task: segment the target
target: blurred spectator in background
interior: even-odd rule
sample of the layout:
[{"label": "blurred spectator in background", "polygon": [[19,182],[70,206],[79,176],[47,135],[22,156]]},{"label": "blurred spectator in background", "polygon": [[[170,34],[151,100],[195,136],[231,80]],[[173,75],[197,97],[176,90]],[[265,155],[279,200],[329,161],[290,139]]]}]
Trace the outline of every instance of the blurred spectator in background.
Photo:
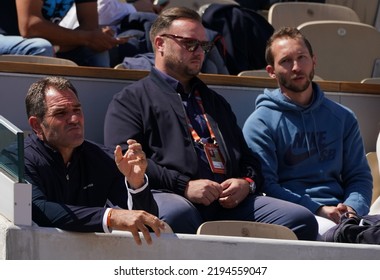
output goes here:
[{"label": "blurred spectator in background", "polygon": [[[170,2],[167,0],[156,1],[150,0],[144,0],[130,1],[124,2],[117,0],[97,0],[97,7],[99,19],[99,26],[112,26],[116,31],[119,27],[121,22],[127,15],[137,12],[149,12],[157,14]],[[67,28],[74,29],[78,27],[79,23],[77,17],[76,8],[74,4],[59,24],[61,26]]]},{"label": "blurred spectator in background", "polygon": [[17,24],[13,27],[11,23],[15,19],[17,19],[17,14],[15,5],[15,1],[2,0],[0,3],[0,55],[6,54],[19,55],[30,55],[53,56],[54,52],[53,46],[46,39],[36,38],[27,39],[20,36],[11,36],[11,34],[18,34],[18,29]]},{"label": "blurred spectator in background", "polygon": [[[97,5],[96,0],[64,0],[60,1],[54,0],[44,0],[40,1],[28,0],[2,0],[0,5],[0,25],[7,35],[21,36],[25,38],[42,38],[48,40],[55,48],[57,57],[69,59],[83,66],[90,66],[109,67],[109,61],[108,50],[117,45],[127,41],[127,39],[118,39],[114,37],[114,31],[109,28],[100,29],[98,23]],[[77,14],[80,24],[74,31],[57,25],[66,14],[74,3],[76,4]]]},{"label": "blurred spectator in background", "polygon": [[[149,31],[151,23],[155,20],[156,16],[169,2],[168,0],[140,0],[123,2],[118,0],[97,0],[97,6],[100,26],[113,29],[115,37],[124,38],[124,43],[131,41],[129,44],[121,44],[109,50],[110,58],[110,66],[113,67],[118,64],[121,63],[126,56],[131,57],[142,53],[151,52],[149,36]],[[76,29],[79,25],[75,4],[69,11],[59,24],[61,26],[70,29]]]}]

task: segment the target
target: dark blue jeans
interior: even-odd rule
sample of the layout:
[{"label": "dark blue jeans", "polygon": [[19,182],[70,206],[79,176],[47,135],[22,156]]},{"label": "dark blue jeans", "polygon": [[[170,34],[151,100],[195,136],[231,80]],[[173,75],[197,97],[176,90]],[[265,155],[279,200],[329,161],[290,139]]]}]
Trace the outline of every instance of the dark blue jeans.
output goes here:
[{"label": "dark blue jeans", "polygon": [[318,224],[313,213],[304,207],[296,204],[270,197],[265,196],[249,195],[237,207],[230,209],[224,208],[216,201],[209,206],[199,205],[193,204],[183,197],[172,193],[164,192],[153,190],[153,195],[158,205],[159,211],[159,217],[170,225],[175,233],[183,233],[192,234],[196,233],[198,227],[205,221],[222,220],[240,220],[260,222],[285,226],[291,229],[297,236],[301,240],[316,240],[318,232]]}]

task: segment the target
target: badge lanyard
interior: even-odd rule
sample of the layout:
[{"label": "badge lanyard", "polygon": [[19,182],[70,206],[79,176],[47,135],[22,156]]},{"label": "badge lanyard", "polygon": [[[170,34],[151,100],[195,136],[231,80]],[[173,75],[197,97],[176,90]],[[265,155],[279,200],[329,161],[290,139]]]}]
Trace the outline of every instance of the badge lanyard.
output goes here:
[{"label": "badge lanyard", "polygon": [[200,137],[193,127],[187,115],[186,116],[187,123],[191,134],[195,142],[202,145],[209,164],[211,169],[213,173],[225,174],[225,164],[224,159],[220,151],[218,144],[217,144],[215,135],[207,118],[199,92],[196,89],[195,94],[195,98],[202,112],[202,114],[209,130],[210,136],[214,143],[203,143]]}]

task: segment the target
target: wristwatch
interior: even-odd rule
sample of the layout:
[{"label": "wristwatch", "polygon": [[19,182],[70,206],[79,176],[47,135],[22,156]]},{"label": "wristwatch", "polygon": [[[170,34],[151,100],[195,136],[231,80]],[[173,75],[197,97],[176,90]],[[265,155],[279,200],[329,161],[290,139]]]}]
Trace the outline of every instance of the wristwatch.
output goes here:
[{"label": "wristwatch", "polygon": [[242,178],[247,181],[249,184],[249,192],[250,194],[254,194],[256,190],[256,185],[254,181],[251,178],[247,177]]}]

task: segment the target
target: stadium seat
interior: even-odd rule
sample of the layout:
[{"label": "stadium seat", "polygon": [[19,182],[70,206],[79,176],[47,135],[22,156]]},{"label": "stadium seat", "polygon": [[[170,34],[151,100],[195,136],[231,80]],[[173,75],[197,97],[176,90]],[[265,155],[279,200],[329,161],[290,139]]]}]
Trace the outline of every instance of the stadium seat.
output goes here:
[{"label": "stadium seat", "polygon": [[42,56],[26,55],[0,55],[0,61],[19,62],[35,63],[44,64],[60,65],[73,66],[78,66],[76,63],[70,60],[53,57]]},{"label": "stadium seat", "polygon": [[366,157],[371,170],[371,172],[373,179],[373,193],[372,197],[371,204],[372,205],[376,199],[380,196],[380,177],[379,166],[376,152],[370,152],[366,154]]},{"label": "stadium seat", "polygon": [[284,26],[296,27],[305,22],[319,20],[340,20],[360,22],[359,16],[357,15],[355,11],[348,7],[344,6],[321,3],[305,2],[283,2],[274,4],[269,8],[268,15],[268,20],[276,30]]},{"label": "stadium seat", "polygon": [[366,78],[361,81],[361,83],[368,84],[380,84],[380,77],[373,77],[371,78]]},{"label": "stadium seat", "polygon": [[259,69],[257,70],[248,70],[242,71],[236,76],[253,77],[261,77],[270,78],[266,70],[264,69]]},{"label": "stadium seat", "polygon": [[359,17],[361,22],[364,23],[371,25],[374,25],[379,9],[379,0],[325,0],[326,5],[327,4],[332,4],[345,6],[350,8],[356,12]]},{"label": "stadium seat", "polygon": [[114,65],[114,69],[126,69],[123,63],[120,63],[115,66]]},{"label": "stadium seat", "polygon": [[[260,70],[250,70],[242,71],[236,76],[247,77],[261,77],[270,78],[266,70],[262,69],[258,69]],[[316,75],[315,74],[313,79],[314,81],[323,80],[322,78]]]},{"label": "stadium seat", "polygon": [[303,23],[297,27],[309,40],[312,46],[317,59],[316,66],[316,74],[325,80],[338,81],[348,81],[359,82],[366,78],[373,77],[374,66],[377,59],[380,58],[380,42],[380,33],[371,25],[356,22],[327,20],[325,21],[314,21]]},{"label": "stadium seat", "polygon": [[269,238],[270,239],[281,239],[296,240],[298,239],[294,232],[288,228],[283,226],[272,224],[261,223],[257,222],[243,221],[222,220],[220,221],[211,221],[203,223],[198,229],[196,234],[211,235],[236,236],[243,237]]}]

